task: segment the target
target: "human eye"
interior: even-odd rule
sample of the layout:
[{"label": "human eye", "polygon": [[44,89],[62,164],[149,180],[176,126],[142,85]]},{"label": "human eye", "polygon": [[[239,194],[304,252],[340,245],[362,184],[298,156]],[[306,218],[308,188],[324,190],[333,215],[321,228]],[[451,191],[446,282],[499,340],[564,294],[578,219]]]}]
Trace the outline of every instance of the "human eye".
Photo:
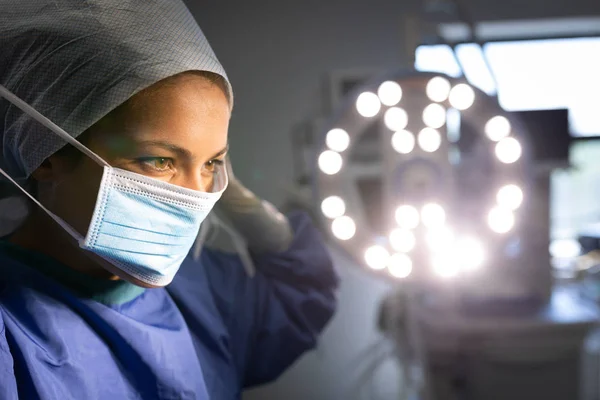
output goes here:
[{"label": "human eye", "polygon": [[173,169],[173,159],[169,158],[161,157],[145,157],[137,160],[139,165],[144,169],[151,172],[166,172]]},{"label": "human eye", "polygon": [[207,162],[204,167],[204,170],[209,173],[212,174],[216,173],[220,167],[224,165],[224,160],[222,159],[214,159]]}]

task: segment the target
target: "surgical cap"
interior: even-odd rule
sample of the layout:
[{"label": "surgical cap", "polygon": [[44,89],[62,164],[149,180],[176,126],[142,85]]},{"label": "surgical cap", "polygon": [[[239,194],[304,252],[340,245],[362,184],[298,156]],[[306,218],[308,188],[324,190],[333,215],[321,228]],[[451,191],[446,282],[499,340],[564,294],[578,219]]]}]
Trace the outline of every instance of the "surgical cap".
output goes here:
[{"label": "surgical cap", "polygon": [[[74,137],[78,136],[104,116],[138,92],[165,78],[190,70],[213,72],[226,78],[230,100],[232,93],[225,72],[215,56],[203,33],[184,4],[178,0],[0,0],[0,83]],[[30,175],[44,160],[64,146],[65,142],[4,99],[0,98],[0,167],[16,178],[24,178]]]}]

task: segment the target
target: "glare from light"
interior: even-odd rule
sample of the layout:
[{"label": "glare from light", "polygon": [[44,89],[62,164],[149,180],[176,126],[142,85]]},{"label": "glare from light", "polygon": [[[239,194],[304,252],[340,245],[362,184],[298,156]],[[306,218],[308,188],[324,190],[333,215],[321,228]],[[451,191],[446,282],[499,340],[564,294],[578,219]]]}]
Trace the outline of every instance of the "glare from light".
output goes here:
[{"label": "glare from light", "polygon": [[376,116],[379,112],[381,108],[381,103],[378,96],[371,92],[364,92],[357,97],[356,106],[358,113],[364,117],[368,118]]},{"label": "glare from light", "polygon": [[425,240],[430,250],[435,253],[445,252],[452,248],[454,240],[454,234],[448,227],[443,226],[437,228],[431,229],[426,233]]},{"label": "glare from light", "polygon": [[446,218],[446,214],[444,208],[440,205],[436,203],[429,203],[424,205],[421,211],[421,218],[423,225],[429,228],[437,228],[443,226],[445,222]]},{"label": "glare from light", "polygon": [[328,148],[334,151],[338,152],[342,152],[346,150],[349,146],[350,142],[350,137],[348,133],[344,130],[339,128],[334,128],[327,133],[326,138],[326,144]]},{"label": "glare from light", "polygon": [[410,132],[406,130],[400,130],[402,131],[395,132],[392,136],[391,143],[392,141],[392,146],[394,150],[401,154],[408,154],[414,150],[416,140],[415,139],[414,135]]},{"label": "glare from light", "polygon": [[430,100],[436,102],[441,102],[447,99],[451,89],[451,84],[447,79],[438,76],[431,79],[428,83],[426,87],[426,93]]},{"label": "glare from light", "polygon": [[486,257],[485,249],[481,241],[472,237],[464,237],[456,241],[454,253],[455,253],[455,259],[457,263],[457,267],[466,270],[474,270],[480,268],[485,261]]},{"label": "glare from light", "polygon": [[509,164],[513,163],[519,160],[522,154],[522,149],[520,143],[516,139],[511,137],[507,137],[499,141],[496,145],[495,149],[495,153],[497,157],[502,163]]},{"label": "glare from light", "polygon": [[407,253],[413,250],[416,244],[416,238],[413,232],[407,229],[398,228],[400,229],[395,229],[391,232],[389,237],[390,243],[393,249],[399,252]]},{"label": "glare from light", "polygon": [[549,248],[550,254],[554,258],[574,258],[581,255],[582,249],[581,244],[575,239],[556,239],[551,241]]},{"label": "glare from light", "polygon": [[431,128],[438,129],[442,127],[446,122],[446,111],[444,107],[436,103],[432,103],[425,107],[422,116],[423,121],[427,126]]},{"label": "glare from light", "polygon": [[337,196],[330,196],[323,200],[321,204],[321,209],[324,215],[328,218],[332,219],[337,218],[343,215],[346,210],[346,206],[344,201],[341,197]]},{"label": "glare from light", "polygon": [[398,225],[402,228],[407,229],[412,229],[416,228],[419,224],[419,214],[418,210],[414,207],[409,205],[402,205],[396,209],[395,216],[396,221]]},{"label": "glare from light", "polygon": [[389,252],[382,246],[378,245],[375,245],[370,247],[365,251],[364,258],[367,265],[371,268],[375,270],[380,270],[385,269],[388,263],[390,256]]},{"label": "glare from light", "polygon": [[449,96],[449,101],[452,106],[457,109],[462,111],[466,110],[472,106],[474,102],[475,98],[475,94],[473,90],[469,85],[465,84],[459,84],[451,89]]},{"label": "glare from light", "polygon": [[341,155],[336,152],[329,150],[325,150],[327,151],[322,152],[318,159],[318,165],[322,172],[328,175],[333,175],[337,173],[341,170],[343,162]]},{"label": "glare from light", "polygon": [[459,274],[459,267],[455,260],[451,257],[440,255],[435,255],[431,260],[431,262],[434,272],[441,277],[446,278],[451,278]]},{"label": "glare from light", "polygon": [[356,225],[354,221],[351,217],[346,216],[342,216],[337,218],[333,221],[331,226],[332,232],[337,239],[344,240],[348,240],[355,236],[356,230]]},{"label": "glare from light", "polygon": [[509,232],[514,227],[515,223],[515,218],[513,213],[511,210],[500,207],[495,207],[489,212],[488,217],[488,224],[490,228],[493,231],[497,233],[502,234]]},{"label": "glare from light", "polygon": [[434,270],[439,276],[447,278],[453,277],[457,275],[462,271],[471,271],[480,268],[484,263],[486,259],[486,253],[482,242],[472,237],[463,237],[452,243],[452,246],[446,248],[445,251],[434,254],[431,260],[432,266]]},{"label": "glare from light", "polygon": [[485,126],[485,132],[489,139],[493,141],[497,142],[508,136],[510,134],[511,128],[510,123],[506,117],[502,116],[495,116],[488,121]]},{"label": "glare from light", "polygon": [[384,122],[387,127],[394,132],[402,130],[407,127],[408,121],[408,115],[404,109],[397,107],[392,107],[387,110],[384,115]]},{"label": "glare from light", "polygon": [[378,95],[381,102],[382,103],[387,106],[394,106],[399,103],[402,97],[402,91],[401,87],[397,82],[391,81],[386,81],[381,84],[378,89]]},{"label": "glare from light", "polygon": [[388,269],[391,275],[397,278],[403,279],[409,276],[412,271],[412,261],[408,255],[404,254],[396,253],[389,258],[388,263]]},{"label": "glare from light", "polygon": [[496,198],[497,202],[500,207],[506,208],[511,210],[515,210],[519,208],[522,204],[524,195],[520,187],[514,184],[510,184],[502,187],[498,192]]},{"label": "glare from light", "polygon": [[436,130],[432,128],[424,128],[419,132],[418,137],[418,141],[419,145],[423,151],[431,153],[434,152],[440,148],[442,141],[442,137],[440,133]]}]

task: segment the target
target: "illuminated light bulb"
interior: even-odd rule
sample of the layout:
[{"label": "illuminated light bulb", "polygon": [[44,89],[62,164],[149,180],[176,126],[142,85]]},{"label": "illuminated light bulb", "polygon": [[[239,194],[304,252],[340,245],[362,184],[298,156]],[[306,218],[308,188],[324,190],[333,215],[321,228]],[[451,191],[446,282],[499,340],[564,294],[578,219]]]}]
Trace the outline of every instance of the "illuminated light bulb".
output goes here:
[{"label": "illuminated light bulb", "polygon": [[556,239],[550,242],[549,249],[550,255],[555,258],[574,258],[580,255],[582,251],[582,247],[580,243],[575,239]]},{"label": "illuminated light bulb", "polygon": [[413,250],[416,244],[416,238],[413,232],[409,230],[399,228],[401,229],[395,229],[391,232],[389,237],[390,243],[393,249],[399,252],[405,253],[409,252]]},{"label": "illuminated light bulb", "polygon": [[465,84],[459,84],[451,89],[449,96],[449,101],[452,106],[457,109],[463,111],[469,108],[473,105],[475,98],[475,94],[473,90],[469,85]]},{"label": "illuminated light bulb", "polygon": [[484,129],[487,136],[490,140],[497,142],[510,135],[511,127],[510,123],[506,117],[502,116],[495,116],[489,120],[486,124]]},{"label": "illuminated light bulb", "polygon": [[399,131],[407,127],[408,121],[408,116],[405,110],[401,108],[397,107],[392,107],[387,110],[384,115],[384,123],[390,130],[395,131]]},{"label": "illuminated light bulb", "polygon": [[431,262],[434,272],[438,275],[443,278],[451,278],[459,274],[459,268],[456,260],[451,257],[439,255],[435,255],[431,260]]},{"label": "illuminated light bulb", "polygon": [[436,129],[440,128],[445,125],[446,121],[446,111],[444,107],[436,103],[432,103],[425,107],[422,116],[423,121],[428,127]]},{"label": "illuminated light bulb", "polygon": [[344,130],[339,128],[334,128],[327,133],[326,138],[326,144],[328,148],[334,151],[338,152],[342,152],[346,150],[349,146],[350,142],[350,137],[348,133]]},{"label": "illuminated light bulb", "polygon": [[418,137],[418,141],[419,145],[423,151],[431,153],[434,152],[440,148],[442,142],[442,138],[440,133],[436,130],[432,128],[423,128],[419,133]]},{"label": "illuminated light bulb", "polygon": [[511,210],[499,207],[495,207],[489,212],[488,217],[488,224],[490,228],[493,231],[497,233],[502,234],[509,232],[513,228],[515,224],[515,218]]},{"label": "illuminated light bulb", "polygon": [[357,110],[361,116],[368,118],[376,116],[379,112],[381,108],[381,103],[378,96],[371,92],[364,92],[358,96],[356,103]]},{"label": "illuminated light bulb", "polygon": [[438,77],[431,78],[426,87],[426,93],[430,100],[436,102],[440,102],[444,101],[448,98],[451,88],[450,82],[446,79],[438,76]]},{"label": "illuminated light bulb", "polygon": [[522,154],[522,149],[520,143],[516,139],[511,137],[506,138],[502,139],[496,144],[495,153],[497,157],[502,163],[509,164],[513,163],[519,160]]},{"label": "illuminated light bulb", "polygon": [[496,198],[497,202],[500,207],[506,208],[512,210],[518,209],[521,205],[524,197],[523,192],[519,186],[513,184],[509,184],[502,187],[498,192]]},{"label": "illuminated light bulb", "polygon": [[367,265],[371,268],[377,270],[382,270],[387,266],[390,255],[388,251],[382,246],[375,245],[370,247],[365,251],[364,258]]},{"label": "illuminated light bulb", "polygon": [[423,225],[429,228],[436,228],[444,225],[446,218],[446,214],[444,208],[440,205],[436,203],[429,203],[424,206],[421,211],[421,218]]},{"label": "illuminated light bulb", "polygon": [[323,213],[327,218],[334,219],[344,215],[346,210],[346,206],[344,201],[341,197],[337,196],[330,196],[323,200],[321,204],[321,209]]},{"label": "illuminated light bulb", "polygon": [[341,155],[336,152],[329,150],[325,150],[327,151],[322,152],[318,159],[318,165],[322,172],[328,175],[332,175],[337,174],[341,170],[343,163]]},{"label": "illuminated light bulb", "polygon": [[399,103],[402,97],[402,91],[401,87],[397,82],[391,81],[386,81],[381,84],[378,89],[378,93],[379,99],[381,103],[387,106],[394,106]]},{"label": "illuminated light bulb", "polygon": [[471,237],[465,237],[460,239],[456,242],[454,251],[455,255],[454,258],[457,262],[459,268],[467,270],[474,270],[481,267],[485,261],[486,258],[485,249],[481,241]]},{"label": "illuminated light bulb", "polygon": [[402,205],[396,209],[395,216],[396,221],[401,228],[408,229],[413,229],[417,227],[419,223],[419,214],[418,210],[414,207],[409,205]]},{"label": "illuminated light bulb", "polygon": [[412,261],[406,254],[400,254],[396,253],[389,258],[387,266],[390,274],[395,277],[400,279],[408,277],[412,271],[413,266]]},{"label": "illuminated light bulb", "polygon": [[354,221],[351,217],[346,216],[342,216],[337,218],[333,221],[331,226],[332,232],[336,238],[344,241],[350,239],[355,236],[356,230],[356,225]]},{"label": "illuminated light bulb", "polygon": [[454,241],[454,236],[452,232],[449,228],[443,226],[431,229],[426,233],[425,240],[430,250],[435,253],[445,252],[452,248]]},{"label": "illuminated light bulb", "polygon": [[392,135],[391,141],[393,149],[397,152],[401,154],[408,154],[414,150],[416,140],[414,136],[411,132],[404,130],[396,132]]}]

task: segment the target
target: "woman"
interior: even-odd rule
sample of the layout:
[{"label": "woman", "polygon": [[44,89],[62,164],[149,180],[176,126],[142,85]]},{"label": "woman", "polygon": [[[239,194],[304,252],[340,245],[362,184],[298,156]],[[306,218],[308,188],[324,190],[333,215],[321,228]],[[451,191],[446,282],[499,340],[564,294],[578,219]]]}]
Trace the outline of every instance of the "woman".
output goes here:
[{"label": "woman", "polygon": [[22,227],[0,242],[0,399],[238,399],[243,388],[273,380],[303,352],[313,347],[317,336],[332,315],[337,279],[320,237],[303,214],[289,217],[293,238],[275,253],[248,243],[255,274],[249,278],[239,254],[205,247],[195,259],[190,253],[200,225],[221,195],[226,198],[242,186],[233,178],[227,191],[227,131],[233,99],[228,79],[186,7],[179,1],[61,0],[0,0],[0,169],[14,184],[27,185],[35,205]]}]

